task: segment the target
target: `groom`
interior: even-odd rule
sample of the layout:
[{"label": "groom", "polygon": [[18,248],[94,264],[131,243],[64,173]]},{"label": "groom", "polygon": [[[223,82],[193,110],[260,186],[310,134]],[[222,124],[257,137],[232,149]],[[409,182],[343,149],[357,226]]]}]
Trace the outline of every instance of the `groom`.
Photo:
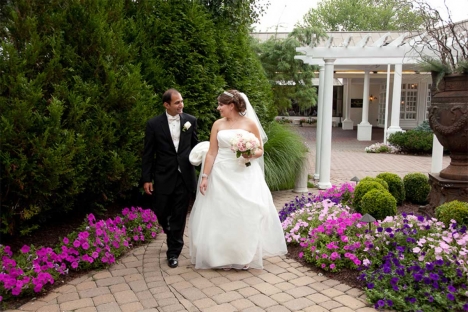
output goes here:
[{"label": "groom", "polygon": [[182,95],[176,89],[169,89],[163,95],[162,99],[166,112],[152,118],[147,122],[142,163],[142,181],[145,192],[153,197],[153,209],[159,222],[167,236],[167,258],[169,267],[174,268],[178,266],[178,259],[184,243],[183,238],[190,196],[196,190],[196,179],[195,170],[189,161],[189,155],[192,149],[198,142],[196,130],[198,122],[194,116],[182,113],[184,105]]}]

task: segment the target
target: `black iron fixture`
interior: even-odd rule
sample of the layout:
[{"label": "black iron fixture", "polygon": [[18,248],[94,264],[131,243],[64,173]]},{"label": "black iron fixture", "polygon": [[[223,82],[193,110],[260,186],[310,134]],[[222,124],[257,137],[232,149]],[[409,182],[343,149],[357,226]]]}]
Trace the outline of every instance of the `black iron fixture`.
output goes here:
[{"label": "black iron fixture", "polygon": [[376,219],[369,214],[365,213],[367,214],[363,215],[359,221],[361,222],[368,223],[369,228],[369,232],[371,231],[371,227],[372,223],[376,221]]}]

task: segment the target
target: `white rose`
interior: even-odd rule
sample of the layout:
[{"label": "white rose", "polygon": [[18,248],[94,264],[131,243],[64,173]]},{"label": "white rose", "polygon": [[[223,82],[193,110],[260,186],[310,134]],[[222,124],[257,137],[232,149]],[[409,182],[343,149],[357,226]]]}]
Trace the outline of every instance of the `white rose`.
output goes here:
[{"label": "white rose", "polygon": [[191,127],[191,123],[188,121],[184,124],[184,128],[187,130]]}]

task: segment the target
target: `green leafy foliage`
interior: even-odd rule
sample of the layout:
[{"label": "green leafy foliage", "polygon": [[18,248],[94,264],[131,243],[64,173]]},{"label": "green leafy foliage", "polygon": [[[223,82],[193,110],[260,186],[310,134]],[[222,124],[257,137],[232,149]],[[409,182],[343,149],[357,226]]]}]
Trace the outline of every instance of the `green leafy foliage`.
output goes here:
[{"label": "green leafy foliage", "polygon": [[319,3],[317,7],[310,10],[304,17],[303,25],[321,28],[327,31],[380,31],[401,30],[405,31],[412,30],[416,30],[422,23],[422,18],[420,13],[414,10],[412,4],[409,2],[394,0],[373,1],[371,0],[324,0]]},{"label": "green leafy foliage", "polygon": [[447,202],[436,208],[435,213],[436,211],[436,218],[445,223],[446,227],[450,225],[452,219],[456,221],[458,225],[468,225],[468,203],[456,200]]},{"label": "green leafy foliage", "polygon": [[428,195],[430,191],[430,186],[428,181],[428,177],[422,173],[410,173],[404,176],[403,181],[406,193],[406,199],[412,203],[419,204],[423,204],[427,203]]},{"label": "green leafy foliage", "polygon": [[406,195],[402,178],[396,174],[387,172],[385,172],[377,175],[376,177],[382,179],[388,184],[388,188],[389,192],[393,195],[396,200],[398,205],[402,204],[406,197]]},{"label": "green leafy foliage", "polygon": [[415,154],[426,154],[431,153],[432,149],[433,137],[433,133],[428,131],[422,130],[424,131],[412,129],[404,132],[398,132],[390,134],[388,141],[392,145],[397,147],[401,152]]},{"label": "green leafy foliage", "polygon": [[383,179],[379,177],[374,177],[367,176],[360,180],[360,184],[362,182],[370,181],[374,181],[377,182],[383,186],[384,188],[388,190],[389,188],[389,186],[387,182]]},{"label": "green leafy foliage", "polygon": [[380,189],[372,189],[365,194],[362,198],[360,205],[362,214],[368,213],[374,217],[378,220],[382,220],[388,216],[392,216],[396,215],[397,211],[396,207],[397,203],[395,199],[390,192]]},{"label": "green leafy foliage", "polygon": [[152,92],[141,76],[132,47],[123,41],[126,24],[124,8],[124,1],[106,1],[102,0],[67,3],[52,2],[45,6],[37,2],[19,1],[16,7],[8,6],[4,7],[9,17],[2,26],[10,30],[1,45],[0,71],[2,75],[0,82],[0,126],[2,130],[0,156],[2,163],[2,220],[9,227],[2,227],[2,233],[13,233],[16,228],[34,228],[36,223],[70,211],[77,202],[97,207],[116,198],[134,186],[140,174],[138,163],[143,136],[142,131],[146,117],[151,115]]},{"label": "green leafy foliage", "polygon": [[304,157],[307,152],[307,148],[304,144],[301,136],[291,129],[275,122],[271,122],[265,130],[268,136],[268,140],[264,147],[265,163],[265,177],[268,187],[273,191],[293,188],[298,168],[301,168]]},{"label": "green leafy foliage", "polygon": [[[146,0],[142,1],[111,0],[59,1],[32,1],[20,0],[2,5],[0,17],[0,98],[1,224],[0,233],[30,233],[42,223],[53,217],[60,217],[76,209],[90,211],[101,209],[129,195],[138,185],[141,168],[141,154],[146,120],[164,111],[160,97],[167,88],[178,88],[185,100],[185,111],[198,117],[199,140],[208,140],[212,123],[220,117],[216,109],[216,96],[228,87],[236,88],[248,95],[262,122],[271,121],[275,115],[270,87],[257,55],[252,50],[247,21],[255,17],[258,6],[251,0],[249,4],[224,1],[226,13],[222,19],[214,15],[209,1]],[[237,5],[244,7],[247,11],[236,11]]]},{"label": "green leafy foliage", "polygon": [[365,194],[371,190],[376,189],[387,191],[387,190],[381,183],[374,181],[363,181],[361,180],[356,187],[354,192],[354,196],[353,200],[352,205],[356,212],[362,213],[361,212],[362,210],[361,205],[361,201]]},{"label": "green leafy foliage", "polygon": [[301,60],[295,59],[297,55],[296,48],[302,46],[307,42],[311,42],[312,34],[322,38],[324,34],[315,32],[311,29],[297,28],[285,39],[279,39],[274,36],[270,37],[267,41],[257,44],[257,51],[270,84],[273,89],[275,107],[280,111],[287,111],[292,105],[293,100],[302,110],[307,109],[315,106],[317,101],[317,94],[316,89],[312,85],[312,81],[316,67],[305,63]]}]

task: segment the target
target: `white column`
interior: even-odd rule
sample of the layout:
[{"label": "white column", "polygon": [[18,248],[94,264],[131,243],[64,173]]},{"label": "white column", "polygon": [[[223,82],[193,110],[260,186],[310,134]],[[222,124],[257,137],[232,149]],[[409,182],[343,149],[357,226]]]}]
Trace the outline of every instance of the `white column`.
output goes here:
[{"label": "white column", "polygon": [[372,140],[372,125],[368,122],[369,108],[369,91],[370,73],[366,68],[364,77],[363,96],[362,120],[358,126],[358,130],[357,137],[358,141],[368,141]]},{"label": "white column", "polygon": [[402,131],[401,127],[399,126],[400,114],[401,89],[402,77],[402,64],[396,64],[395,66],[393,84],[392,108],[391,119],[391,124],[387,132],[387,136],[391,135],[390,134]]},{"label": "white column", "polygon": [[351,83],[352,79],[353,78],[346,78],[345,81],[343,93],[344,113],[345,118],[343,122],[342,123],[342,129],[345,130],[353,130],[354,123],[353,122],[350,118],[350,108],[349,91],[349,87]]},{"label": "white column", "polygon": [[443,168],[443,147],[436,137],[437,136],[433,134],[433,146],[432,150],[431,169],[431,173],[440,173],[440,172]]},{"label": "white column", "polygon": [[324,93],[323,109],[322,118],[323,116],[322,125],[321,157],[320,158],[321,163],[320,168],[320,177],[318,185],[318,189],[327,189],[331,187],[330,178],[331,156],[331,145],[332,123],[333,94],[333,89],[334,63],[335,59],[324,59],[325,63]]},{"label": "white column", "polygon": [[386,92],[385,106],[384,123],[384,144],[387,144],[387,131],[388,119],[389,99],[390,79],[390,72],[391,66],[389,63],[387,66],[387,73]]},{"label": "white column", "polygon": [[319,90],[318,99],[317,112],[316,145],[316,154],[315,167],[314,180],[318,180],[320,176],[320,168],[321,164],[320,160],[321,154],[322,129],[323,113],[324,86],[325,72],[324,66],[321,66],[319,73]]}]

